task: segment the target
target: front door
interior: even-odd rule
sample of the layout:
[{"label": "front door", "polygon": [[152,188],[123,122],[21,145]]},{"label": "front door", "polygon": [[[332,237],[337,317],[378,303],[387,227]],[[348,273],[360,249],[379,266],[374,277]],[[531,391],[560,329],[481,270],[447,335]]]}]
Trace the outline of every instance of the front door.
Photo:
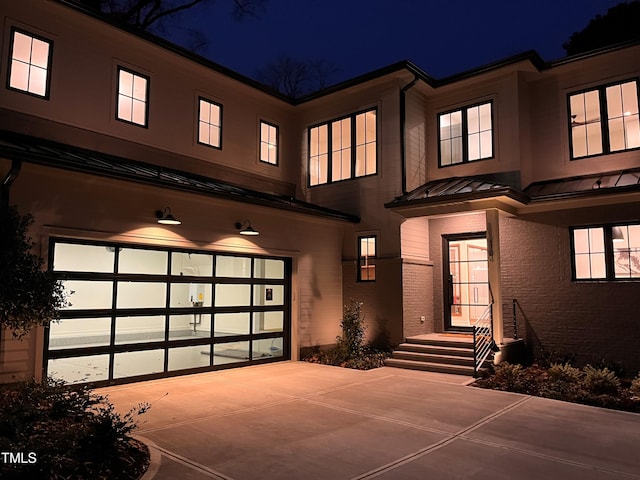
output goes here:
[{"label": "front door", "polygon": [[490,299],[488,275],[487,243],[485,233],[479,234],[455,235],[444,237],[443,247],[445,284],[447,288],[444,289],[445,321],[445,329],[455,331],[465,331],[470,330],[489,305]]}]

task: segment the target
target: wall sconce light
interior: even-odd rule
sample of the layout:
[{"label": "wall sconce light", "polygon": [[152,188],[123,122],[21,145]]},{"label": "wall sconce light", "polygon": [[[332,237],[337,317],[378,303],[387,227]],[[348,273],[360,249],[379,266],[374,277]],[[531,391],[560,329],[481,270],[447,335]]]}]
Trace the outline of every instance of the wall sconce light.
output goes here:
[{"label": "wall sconce light", "polygon": [[255,236],[259,235],[259,232],[254,229],[251,225],[250,221],[246,219],[243,223],[237,222],[235,225],[236,229],[240,230],[239,234],[244,235],[251,236]]},{"label": "wall sconce light", "polygon": [[612,229],[612,238],[613,242],[619,242],[624,241],[624,236],[622,228],[618,226],[614,226]]},{"label": "wall sconce light", "polygon": [[157,223],[167,225],[180,225],[182,221],[180,221],[173,216],[169,207],[165,207],[164,211],[158,210],[155,212],[157,220]]}]

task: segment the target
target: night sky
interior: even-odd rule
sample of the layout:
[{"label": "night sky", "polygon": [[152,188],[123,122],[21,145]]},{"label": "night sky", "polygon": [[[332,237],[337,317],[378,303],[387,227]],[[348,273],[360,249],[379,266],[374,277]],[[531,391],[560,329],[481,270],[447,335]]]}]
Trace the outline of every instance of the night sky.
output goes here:
[{"label": "night sky", "polygon": [[[535,50],[546,60],[554,60],[565,55],[562,45],[573,32],[580,30],[597,14],[604,14],[621,0],[538,0],[526,3],[519,0],[288,0],[269,0],[261,17],[236,21],[231,17],[231,0],[217,0],[212,4],[204,5],[184,16],[180,22],[183,27],[192,26],[206,34],[207,45],[197,53],[248,77],[255,77],[258,68],[282,55],[303,59],[329,59],[341,69],[331,77],[333,84],[402,60],[410,60],[435,78],[441,78],[490,63],[531,49]],[[168,39],[189,47],[176,34]]]}]

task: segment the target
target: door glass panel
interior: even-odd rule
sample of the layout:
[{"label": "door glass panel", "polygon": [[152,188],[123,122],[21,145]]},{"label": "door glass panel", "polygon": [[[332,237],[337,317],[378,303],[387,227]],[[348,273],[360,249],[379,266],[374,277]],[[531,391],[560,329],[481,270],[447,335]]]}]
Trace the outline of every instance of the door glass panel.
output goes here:
[{"label": "door glass panel", "polygon": [[211,351],[211,345],[198,345],[196,346],[179,347],[169,349],[168,354],[168,367],[169,371],[202,367],[207,367],[210,365]]},{"label": "door glass panel", "polygon": [[119,260],[118,273],[145,274],[149,274],[162,275],[167,273],[168,252],[162,251],[140,249],[122,248],[119,254]]},{"label": "door glass panel", "polygon": [[157,282],[118,282],[117,301],[117,308],[164,308],[166,304],[166,284]]},{"label": "door glass panel", "polygon": [[212,276],[213,272],[213,255],[179,252],[173,252],[171,255],[171,275],[200,276]]},{"label": "door glass panel", "polygon": [[172,340],[196,338],[207,338],[211,336],[211,314],[205,314],[195,313],[193,314],[173,315],[170,317],[169,330],[169,339]]},{"label": "door glass panel", "polygon": [[116,353],[114,359],[114,370],[113,372],[114,378],[121,378],[133,376],[150,374],[163,372],[164,368],[164,350],[158,349],[154,350]]},{"label": "door glass panel", "polygon": [[211,307],[211,284],[189,283],[173,283],[171,286],[171,294],[170,307]]},{"label": "door glass panel", "polygon": [[275,259],[254,259],[254,278],[267,279],[284,279],[284,261]]},{"label": "door glass panel", "polygon": [[114,271],[115,248],[102,246],[56,243],[54,249],[54,271],[92,272],[99,273],[110,273]]},{"label": "door glass panel", "polygon": [[240,313],[228,313],[216,314],[214,318],[214,327],[215,331],[214,336],[244,335],[250,333],[250,324],[249,319],[250,317],[248,312],[242,312]]},{"label": "door glass panel", "polygon": [[279,332],[283,331],[284,319],[284,312],[279,311],[257,312],[253,313],[253,320],[254,324],[253,329],[253,333],[275,332]]},{"label": "door glass panel", "polygon": [[452,327],[471,327],[485,311],[490,302],[488,279],[487,246],[485,237],[476,239],[463,239],[449,242],[449,272],[447,297],[450,303],[448,324]]},{"label": "door glass panel", "polygon": [[109,345],[110,341],[111,323],[111,318],[107,317],[97,318],[63,319],[58,322],[51,322],[49,330],[50,334],[49,339],[49,349],[54,350],[69,348],[74,348],[100,346]]},{"label": "door glass panel", "polygon": [[214,344],[214,365],[219,365],[240,362],[245,362],[250,360],[249,347],[249,341],[242,341],[240,342],[234,342],[218,344]]},{"label": "door glass panel", "polygon": [[109,281],[100,281],[68,280],[62,282],[65,291],[71,304],[65,308],[65,310],[88,309],[108,309],[112,308],[113,292],[113,282]]},{"label": "door glass panel", "polygon": [[163,314],[158,316],[134,316],[120,317],[116,318],[116,335],[115,344],[140,343],[159,341],[164,341],[165,319]]},{"label": "door glass panel", "polygon": [[222,256],[220,255],[216,257],[216,277],[251,278],[251,258],[230,256]]},{"label": "door glass panel", "polygon": [[254,292],[253,305],[284,305],[284,285],[254,285]]},{"label": "door glass panel", "polygon": [[278,338],[255,340],[252,343],[252,360],[258,360],[262,358],[278,357],[283,355],[283,337],[276,337]]},{"label": "door glass panel", "polygon": [[251,289],[250,285],[226,284],[215,284],[215,306],[249,306],[251,301],[250,297],[251,295]]},{"label": "door glass panel", "polygon": [[108,380],[109,355],[105,354],[79,357],[55,359],[48,360],[47,371],[48,376],[59,379],[71,384]]}]

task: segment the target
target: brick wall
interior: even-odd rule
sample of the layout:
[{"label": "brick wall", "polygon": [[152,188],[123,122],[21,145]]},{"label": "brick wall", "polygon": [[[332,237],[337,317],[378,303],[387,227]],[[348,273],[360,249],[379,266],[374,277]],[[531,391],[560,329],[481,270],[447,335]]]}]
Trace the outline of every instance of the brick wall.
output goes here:
[{"label": "brick wall", "polygon": [[[434,332],[433,289],[433,279],[434,271],[432,263],[421,263],[405,260],[402,265],[403,283],[403,336],[406,337]],[[425,318],[424,322],[421,321],[421,317]]]}]

